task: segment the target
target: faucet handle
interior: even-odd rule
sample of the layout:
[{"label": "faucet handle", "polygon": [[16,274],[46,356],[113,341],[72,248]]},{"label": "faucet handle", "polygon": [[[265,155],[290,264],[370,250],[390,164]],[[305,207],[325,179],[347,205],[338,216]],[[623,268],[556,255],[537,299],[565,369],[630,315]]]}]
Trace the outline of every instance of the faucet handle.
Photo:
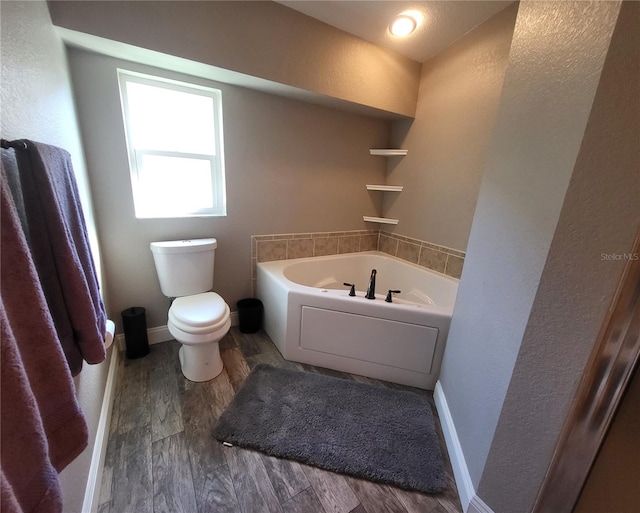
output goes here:
[{"label": "faucet handle", "polygon": [[353,296],[352,297],[356,295],[355,290],[355,284],[350,284],[345,282],[345,283],[342,284],[345,286],[351,287],[349,294],[349,296]]},{"label": "faucet handle", "polygon": [[392,294],[397,294],[402,292],[399,290],[389,290],[387,295],[385,301],[389,303],[392,303]]}]

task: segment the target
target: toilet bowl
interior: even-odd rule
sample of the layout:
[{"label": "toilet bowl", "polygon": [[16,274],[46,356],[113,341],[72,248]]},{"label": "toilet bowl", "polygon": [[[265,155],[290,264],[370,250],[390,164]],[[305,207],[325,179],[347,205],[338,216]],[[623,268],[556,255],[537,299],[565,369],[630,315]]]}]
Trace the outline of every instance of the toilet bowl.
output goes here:
[{"label": "toilet bowl", "polygon": [[218,241],[214,238],[153,242],[150,246],[162,293],[169,298],[174,298],[169,309],[167,327],[172,336],[182,344],[179,355],[183,375],[189,380],[199,382],[211,380],[221,373],[223,367],[218,342],[229,331],[231,324],[229,307],[221,296],[211,291],[213,287],[215,252]]},{"label": "toilet bowl", "polygon": [[219,349],[219,340],[229,331],[231,324],[229,307],[220,295],[212,292],[204,293],[176,298],[169,310],[167,327],[174,338],[182,344],[179,353],[182,372],[187,379],[196,382],[208,381],[219,375],[223,368],[223,364]]}]

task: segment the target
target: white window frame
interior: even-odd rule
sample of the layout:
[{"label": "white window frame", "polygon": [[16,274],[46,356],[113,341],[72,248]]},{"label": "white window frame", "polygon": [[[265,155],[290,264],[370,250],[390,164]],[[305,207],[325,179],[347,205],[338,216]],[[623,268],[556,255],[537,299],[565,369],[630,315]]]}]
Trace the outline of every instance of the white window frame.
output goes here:
[{"label": "white window frame", "polygon": [[[215,217],[226,216],[226,195],[223,130],[222,107],[222,92],[216,89],[121,69],[117,69],[130,172],[136,218],[170,218],[193,217]],[[132,82],[197,95],[205,96],[213,99],[215,146],[215,154],[204,154],[166,151],[161,148],[143,148],[135,147],[131,136],[132,132],[130,124],[127,89],[127,82]],[[193,209],[179,213],[172,212],[165,215],[156,212],[151,214],[142,208],[144,193],[140,181],[139,171],[141,160],[146,155],[150,155],[208,160],[211,165],[211,178],[213,205],[209,208],[201,209]]]}]

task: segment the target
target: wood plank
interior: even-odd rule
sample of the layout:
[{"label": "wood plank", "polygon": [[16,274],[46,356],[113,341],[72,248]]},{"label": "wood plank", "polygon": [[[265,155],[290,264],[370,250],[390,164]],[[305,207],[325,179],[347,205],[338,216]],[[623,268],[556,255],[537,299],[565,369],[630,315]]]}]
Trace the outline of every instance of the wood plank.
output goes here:
[{"label": "wood plank", "polygon": [[228,349],[237,348],[238,346],[231,329],[219,342],[219,347],[221,352]]},{"label": "wood plank", "polygon": [[116,434],[114,433],[109,435],[102,474],[101,478],[100,489],[99,505],[111,502],[113,495],[113,475],[115,466],[117,463],[117,444],[115,441]]},{"label": "wood plank", "polygon": [[114,435],[117,453],[115,471],[113,477],[113,496],[110,510],[115,513],[141,513],[153,511],[152,466],[150,425],[145,426],[133,428],[125,433]]},{"label": "wood plank", "polygon": [[368,513],[406,513],[406,510],[401,503],[390,490],[388,486],[360,479],[350,476],[344,476],[347,482],[357,497]]},{"label": "wood plank", "polygon": [[[429,495],[420,493],[418,492],[405,490],[394,487],[389,487],[389,489],[393,495],[397,498],[406,510],[408,513],[446,513],[446,511],[440,503],[438,499],[440,494]],[[462,513],[459,509],[457,513]]]},{"label": "wood plank", "polygon": [[302,465],[304,471],[315,492],[323,507],[327,513],[348,513],[358,506],[360,502],[345,479],[345,477],[341,475],[306,465]]},{"label": "wood plank", "polygon": [[444,441],[441,441],[441,444],[443,452],[443,457],[445,460],[445,467],[449,469],[446,476],[447,484],[447,488],[441,493],[436,497],[447,513],[458,513],[462,512],[462,506],[459,497],[456,484],[446,450],[444,447]]},{"label": "wood plank", "polygon": [[248,450],[237,447],[225,447],[225,452],[239,505],[243,513],[282,513],[282,509],[259,454],[255,451]]},{"label": "wood plank", "polygon": [[264,331],[260,331],[254,334],[243,334],[238,332],[237,338],[242,353],[248,365],[251,368],[260,363],[266,363],[277,367],[298,370],[297,364],[285,360]]},{"label": "wood plank", "polygon": [[237,345],[240,349],[245,358],[259,354],[261,351],[256,339],[257,335],[255,334],[246,334],[242,333],[236,328],[232,328],[230,331]]},{"label": "wood plank", "polygon": [[109,501],[110,502],[105,502],[98,505],[97,512],[98,513],[110,513],[111,502]]},{"label": "wood plank", "polygon": [[184,433],[178,433],[158,440],[152,444],[153,488],[153,513],[192,513],[196,511],[196,503],[194,487],[189,459],[187,443]]},{"label": "wood plank", "polygon": [[230,382],[234,390],[237,391],[250,371],[250,369],[245,360],[238,346],[233,348],[227,349],[221,352],[221,356]]},{"label": "wood plank", "polygon": [[215,470],[199,475],[194,475],[194,483],[196,496],[197,510],[200,513],[238,513],[240,509],[228,466],[226,464],[216,468]]},{"label": "wood plank", "polygon": [[449,501],[440,501],[440,503],[442,507],[442,512],[440,513],[461,513],[464,511],[463,510],[458,499],[455,504]]},{"label": "wood plank", "polygon": [[151,422],[151,411],[149,377],[149,368],[144,359],[125,360],[122,371],[122,381],[119,394],[120,398],[120,404],[118,420],[117,433],[122,434],[132,430],[145,426],[150,426]]},{"label": "wood plank", "polygon": [[284,513],[325,513],[325,511],[311,486],[282,504],[282,506]]},{"label": "wood plank", "polygon": [[308,488],[310,484],[300,464],[294,461],[275,457],[260,453],[264,465],[277,497],[281,503],[283,503]]},{"label": "wood plank", "polygon": [[150,389],[152,413],[151,418],[152,442],[155,442],[161,439],[175,434],[181,432],[184,428],[178,393],[178,388],[175,373],[172,368],[168,368],[165,366],[159,366],[150,371]]},{"label": "wood plank", "polygon": [[[218,377],[210,382],[199,383],[191,382],[182,377],[182,390],[179,395],[185,435],[187,439],[193,475],[197,476],[204,475],[214,471],[217,467],[226,464],[222,445],[211,436],[213,428],[220,411],[227,405],[227,398],[219,399],[216,392],[217,388],[225,388],[232,389],[224,370]],[[232,394],[232,390],[226,392],[228,396]],[[221,400],[225,404],[215,404]]]},{"label": "wood plank", "polygon": [[229,377],[226,371],[224,369],[223,372],[214,379],[206,383],[208,385],[208,389],[211,399],[211,410],[215,419],[216,420],[227,407],[231,401],[235,393],[230,381]]},{"label": "wood plank", "polygon": [[[125,354],[123,352],[118,355],[119,357],[117,364],[116,381],[113,398],[113,402],[111,418],[109,429],[109,435],[117,431],[120,414],[122,390],[122,384],[124,380],[124,366]],[[117,347],[114,347],[113,351],[117,351]]]}]

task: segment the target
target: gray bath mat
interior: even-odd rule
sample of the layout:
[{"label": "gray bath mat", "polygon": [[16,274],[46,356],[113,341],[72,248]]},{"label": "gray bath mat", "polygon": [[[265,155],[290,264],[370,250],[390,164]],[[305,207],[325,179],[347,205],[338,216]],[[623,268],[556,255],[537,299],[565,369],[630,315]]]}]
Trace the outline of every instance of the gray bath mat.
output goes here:
[{"label": "gray bath mat", "polygon": [[415,393],[383,388],[317,374],[285,370],[260,363],[253,369],[215,425],[213,434],[218,440],[244,447],[256,449],[274,456],[295,460],[328,470],[423,492],[437,493],[446,488],[444,467],[434,423],[431,407],[427,399]]}]

